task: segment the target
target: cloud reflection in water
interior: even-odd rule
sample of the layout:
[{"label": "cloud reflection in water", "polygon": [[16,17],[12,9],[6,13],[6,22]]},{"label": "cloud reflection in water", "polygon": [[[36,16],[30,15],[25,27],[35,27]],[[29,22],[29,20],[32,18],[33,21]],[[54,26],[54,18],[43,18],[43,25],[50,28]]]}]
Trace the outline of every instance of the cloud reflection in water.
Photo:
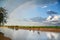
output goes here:
[{"label": "cloud reflection in water", "polygon": [[[21,30],[23,29],[16,30],[5,28],[0,28],[0,32],[3,32],[5,36],[6,36],[12,39],[13,40],[59,40],[60,39],[59,34],[60,36],[60,33],[49,32],[39,31],[34,31],[30,30],[32,31],[26,30]],[[39,35],[39,33],[40,33],[40,34]]]}]

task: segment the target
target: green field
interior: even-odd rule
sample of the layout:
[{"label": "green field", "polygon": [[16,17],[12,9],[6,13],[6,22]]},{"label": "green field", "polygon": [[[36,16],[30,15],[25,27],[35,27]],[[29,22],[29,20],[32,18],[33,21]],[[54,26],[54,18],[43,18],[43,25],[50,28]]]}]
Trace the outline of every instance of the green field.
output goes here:
[{"label": "green field", "polygon": [[9,26],[7,27],[12,27],[23,28],[60,28],[60,26]]}]

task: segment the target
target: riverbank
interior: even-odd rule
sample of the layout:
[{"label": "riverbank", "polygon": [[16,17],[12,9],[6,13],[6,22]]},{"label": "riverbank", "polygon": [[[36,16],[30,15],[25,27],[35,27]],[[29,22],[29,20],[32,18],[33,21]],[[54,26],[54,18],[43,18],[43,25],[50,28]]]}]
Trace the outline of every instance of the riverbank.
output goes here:
[{"label": "riverbank", "polygon": [[55,32],[60,32],[60,26],[0,26],[3,28],[9,28],[18,30],[19,29],[29,30],[38,31],[44,31]]}]

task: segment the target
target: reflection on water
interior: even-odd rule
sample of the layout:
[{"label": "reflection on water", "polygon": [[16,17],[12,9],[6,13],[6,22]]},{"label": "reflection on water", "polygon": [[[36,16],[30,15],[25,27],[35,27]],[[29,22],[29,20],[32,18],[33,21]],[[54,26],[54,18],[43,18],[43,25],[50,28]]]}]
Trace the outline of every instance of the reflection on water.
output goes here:
[{"label": "reflection on water", "polygon": [[15,30],[11,29],[5,28],[0,28],[0,32],[3,32],[4,34],[4,36],[11,38],[13,40],[60,40],[60,33],[53,32],[49,32],[39,31],[25,30],[21,29],[17,30],[13,29]]}]

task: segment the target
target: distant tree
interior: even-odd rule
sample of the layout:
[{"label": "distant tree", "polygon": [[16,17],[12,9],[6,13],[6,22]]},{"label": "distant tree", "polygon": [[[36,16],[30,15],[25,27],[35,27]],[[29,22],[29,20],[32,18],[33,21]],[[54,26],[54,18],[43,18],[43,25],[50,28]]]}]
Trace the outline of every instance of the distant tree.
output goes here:
[{"label": "distant tree", "polygon": [[0,7],[0,26],[3,26],[5,22],[6,23],[7,23],[6,19],[7,21],[7,11],[2,7]]}]

